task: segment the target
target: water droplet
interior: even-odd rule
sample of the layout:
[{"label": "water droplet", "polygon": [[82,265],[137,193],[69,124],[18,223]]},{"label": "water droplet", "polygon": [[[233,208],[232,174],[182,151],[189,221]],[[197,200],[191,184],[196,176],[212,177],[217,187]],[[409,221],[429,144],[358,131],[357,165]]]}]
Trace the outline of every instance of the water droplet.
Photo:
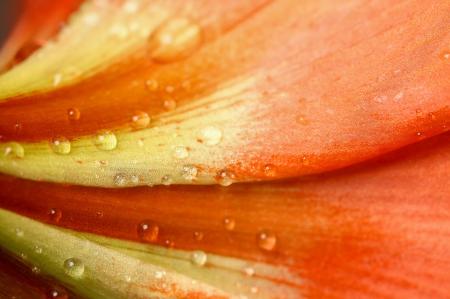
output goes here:
[{"label": "water droplet", "polygon": [[203,266],[206,264],[207,260],[207,256],[205,252],[201,251],[195,251],[191,253],[191,262],[195,265],[199,266]]},{"label": "water droplet", "polygon": [[104,132],[99,134],[95,136],[94,142],[97,148],[101,150],[112,150],[116,148],[117,146],[117,139],[114,133],[110,132]]},{"label": "water droplet", "polygon": [[203,240],[204,236],[205,235],[201,232],[195,231],[193,234],[194,239],[198,241],[199,241]]},{"label": "water droplet", "polygon": [[57,223],[61,220],[62,216],[62,211],[58,209],[52,208],[51,208],[48,213],[49,219],[53,222]]},{"label": "water droplet", "polygon": [[83,263],[80,259],[74,258],[70,258],[64,261],[64,270],[66,274],[74,278],[81,278],[84,273],[85,267]]},{"label": "water droplet", "polygon": [[268,164],[264,166],[264,171],[265,175],[269,177],[273,177],[276,176],[277,170],[276,172],[276,168],[275,166],[271,164]]},{"label": "water droplet", "polygon": [[166,274],[166,272],[164,271],[156,271],[155,274],[155,278],[158,279],[162,279]]},{"label": "water droplet", "polygon": [[142,240],[150,242],[154,242],[158,240],[159,230],[159,226],[158,226],[150,221],[142,221],[138,226],[138,235]]},{"label": "water droplet", "polygon": [[198,173],[198,169],[193,165],[184,165],[182,169],[182,173],[181,174],[185,180],[191,181],[195,179],[196,178]]},{"label": "water droplet", "polygon": [[24,156],[24,148],[19,143],[15,142],[9,142],[11,143],[7,143],[5,148],[4,149],[4,154],[6,157],[13,158],[23,158]]},{"label": "water droplet", "polygon": [[226,217],[223,219],[223,223],[226,230],[230,231],[234,230],[235,226],[235,220],[232,218]]},{"label": "water droplet", "polygon": [[141,129],[145,128],[149,125],[151,120],[149,116],[146,112],[138,111],[132,117],[132,124],[133,128],[137,129]]},{"label": "water droplet", "polygon": [[150,36],[148,49],[152,59],[158,62],[168,62],[184,58],[187,56],[199,46],[201,41],[201,31],[199,26],[186,18],[173,18],[166,22],[165,22]]},{"label": "water droplet", "polygon": [[120,186],[118,187],[125,186],[127,183],[127,179],[126,175],[122,173],[119,173],[115,175],[113,179],[113,182],[115,186]]},{"label": "water droplet", "polygon": [[246,275],[251,277],[252,276],[256,273],[255,272],[254,268],[250,267],[245,267],[243,270]]},{"label": "water droplet", "polygon": [[441,58],[444,60],[450,60],[450,51],[444,51],[443,53],[442,51]]},{"label": "water droplet", "polygon": [[222,138],[222,131],[216,127],[212,126],[208,126],[200,130],[197,137],[199,142],[201,142],[209,146],[213,146],[219,144]]},{"label": "water droplet", "polygon": [[233,182],[235,178],[235,174],[232,172],[228,170],[224,169],[219,171],[216,176],[216,179],[221,186],[230,186]]},{"label": "water droplet", "polygon": [[254,294],[256,294],[258,292],[258,288],[254,286],[250,288],[250,292]]},{"label": "water droplet", "polygon": [[169,85],[167,87],[166,85],[165,91],[168,93],[173,93],[175,89],[173,86]]},{"label": "water droplet", "polygon": [[39,267],[35,266],[32,267],[32,272],[35,274],[39,274],[41,271]]},{"label": "water droplet", "polygon": [[69,121],[75,121],[80,119],[80,111],[76,108],[69,108],[67,111],[67,117]]},{"label": "water droplet", "polygon": [[164,175],[161,179],[161,183],[164,185],[168,186],[172,184],[173,180],[171,176],[169,175]]},{"label": "water droplet", "polygon": [[35,253],[40,254],[43,252],[43,249],[39,246],[36,245],[34,248]]},{"label": "water droplet", "polygon": [[135,185],[137,185],[138,184],[140,180],[138,175],[131,175],[130,178],[130,182]]},{"label": "water droplet", "polygon": [[257,241],[259,248],[260,248],[267,251],[271,251],[275,248],[277,241],[276,235],[268,231],[263,231],[259,233],[257,237]]},{"label": "water droplet", "polygon": [[18,228],[16,228],[15,231],[16,236],[19,237],[23,237],[24,235],[24,231],[22,229]]},{"label": "water droplet", "polygon": [[52,299],[68,299],[68,296],[66,292],[62,290],[54,289],[52,289],[48,294],[47,298]]},{"label": "water droplet", "polygon": [[174,148],[174,152],[173,156],[178,159],[184,159],[188,157],[189,155],[189,153],[186,147],[182,146],[177,146]]},{"label": "water droplet", "polygon": [[51,140],[50,146],[53,152],[57,154],[64,155],[69,154],[71,150],[71,144],[69,140],[64,137],[56,137]]},{"label": "water droplet", "polygon": [[27,259],[27,255],[25,253],[21,252],[20,254],[20,258],[24,260],[26,260]]},{"label": "water droplet", "polygon": [[157,81],[153,79],[150,79],[145,82],[146,86],[149,91],[156,91],[158,89],[159,85]]},{"label": "water droplet", "polygon": [[405,92],[401,91],[399,92],[394,96],[394,100],[397,101],[401,100],[403,98],[404,94],[404,93]]},{"label": "water droplet", "polygon": [[62,79],[62,74],[60,73],[56,73],[55,75],[54,73],[53,80],[53,86],[55,86],[55,87],[59,85],[61,83]]},{"label": "water droplet", "polygon": [[177,105],[175,100],[171,99],[166,99],[168,100],[165,100],[163,104],[165,109],[170,110],[174,110],[176,108],[176,104]]},{"label": "water droplet", "polygon": [[308,119],[305,116],[301,115],[296,118],[296,122],[301,125],[308,125],[309,123]]}]

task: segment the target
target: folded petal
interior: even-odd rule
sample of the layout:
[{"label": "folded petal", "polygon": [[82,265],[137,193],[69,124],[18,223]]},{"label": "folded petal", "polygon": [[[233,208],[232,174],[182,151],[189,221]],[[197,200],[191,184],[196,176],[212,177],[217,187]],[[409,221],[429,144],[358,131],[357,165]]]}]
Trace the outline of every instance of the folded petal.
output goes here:
[{"label": "folded petal", "polygon": [[99,15],[95,29],[84,23],[103,11],[89,1],[54,43],[44,47],[23,63],[1,77],[0,129],[4,140],[16,143],[3,145],[2,149],[11,155],[0,158],[0,171],[29,179],[107,187],[120,187],[151,184],[206,184],[281,178],[334,169],[361,161],[448,130],[450,85],[448,44],[450,40],[448,21],[450,6],[447,2],[400,1],[393,5],[391,1],[286,1],[220,5],[216,1],[192,2],[192,9],[177,2],[142,1],[134,5],[111,2],[103,15]]}]

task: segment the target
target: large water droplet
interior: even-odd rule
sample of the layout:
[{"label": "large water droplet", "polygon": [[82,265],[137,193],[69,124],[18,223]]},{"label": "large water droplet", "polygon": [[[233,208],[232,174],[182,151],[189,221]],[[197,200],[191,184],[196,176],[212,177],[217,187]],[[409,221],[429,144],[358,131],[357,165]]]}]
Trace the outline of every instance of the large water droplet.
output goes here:
[{"label": "large water droplet", "polygon": [[275,248],[277,241],[276,235],[269,231],[265,231],[267,230],[260,232],[257,237],[257,241],[258,247],[262,249],[267,251],[271,251]]},{"label": "large water droplet", "polygon": [[184,159],[188,157],[189,155],[189,153],[186,147],[182,146],[176,146],[174,149],[174,151],[173,156],[178,159]]},{"label": "large water droplet", "polygon": [[56,137],[51,140],[50,146],[53,152],[57,154],[64,155],[69,154],[71,150],[71,144],[69,140],[64,137]]},{"label": "large water droplet", "polygon": [[206,264],[207,260],[207,256],[205,252],[201,251],[195,251],[191,253],[191,262],[196,265],[199,266],[203,266]]},{"label": "large water droplet", "polygon": [[19,143],[15,142],[10,142],[8,143],[7,143],[4,149],[4,155],[9,158],[23,158],[25,153],[24,150],[24,148]]},{"label": "large water droplet", "polygon": [[198,141],[205,144],[209,146],[213,146],[219,144],[222,138],[222,132],[219,128],[212,126],[208,126],[203,128],[199,131],[199,132],[197,136]]},{"label": "large water droplet", "polygon": [[95,136],[94,142],[97,148],[103,150],[112,150],[116,148],[117,146],[117,139],[114,133],[110,132],[104,132]]},{"label": "large water droplet", "polygon": [[141,129],[145,128],[149,125],[151,120],[149,116],[146,112],[138,111],[132,117],[132,124],[133,128],[137,129]]},{"label": "large water droplet", "polygon": [[232,218],[226,217],[223,219],[223,223],[226,230],[230,231],[234,230],[235,226],[235,220]]},{"label": "large water droplet", "polygon": [[154,242],[158,240],[159,232],[159,226],[155,224],[150,221],[145,220],[138,225],[138,235],[142,240],[150,242]]},{"label": "large water droplet", "polygon": [[152,59],[159,62],[169,62],[184,58],[187,56],[199,46],[201,42],[201,31],[199,26],[186,18],[173,18],[160,25],[158,29],[150,36],[149,43],[149,52]]},{"label": "large water droplet", "polygon": [[67,111],[67,119],[70,121],[75,121],[80,119],[80,111],[76,108],[69,108]]},{"label": "large water droplet", "polygon": [[182,169],[181,175],[182,175],[185,180],[189,180],[190,181],[194,180],[197,176],[198,172],[198,169],[193,165],[184,165]]},{"label": "large water droplet", "polygon": [[70,258],[64,261],[64,270],[66,274],[76,279],[81,278],[84,273],[85,268],[84,264],[80,259],[76,258]]},{"label": "large water droplet", "polygon": [[61,220],[62,216],[62,211],[58,209],[54,208],[51,208],[48,213],[49,219],[53,222],[57,223]]}]

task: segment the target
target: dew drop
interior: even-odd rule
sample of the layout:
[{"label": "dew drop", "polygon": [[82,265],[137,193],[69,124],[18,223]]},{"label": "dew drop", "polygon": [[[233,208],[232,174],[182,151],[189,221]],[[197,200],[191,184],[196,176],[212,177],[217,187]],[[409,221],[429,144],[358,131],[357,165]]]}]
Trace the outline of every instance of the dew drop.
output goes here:
[{"label": "dew drop", "polygon": [[145,82],[146,86],[149,91],[156,91],[158,89],[159,85],[158,81],[157,81],[153,79],[150,79]]},{"label": "dew drop", "polygon": [[19,237],[23,237],[24,235],[24,231],[22,229],[18,228],[16,228],[15,231],[16,236]]},{"label": "dew drop", "polygon": [[113,181],[114,185],[120,187],[125,186],[127,183],[127,179],[126,175],[122,173],[119,173],[114,176]]},{"label": "dew drop", "polygon": [[250,267],[245,267],[243,270],[246,275],[251,277],[252,276],[256,273],[255,272],[254,268]]},{"label": "dew drop", "polygon": [[57,154],[64,155],[69,154],[71,150],[71,144],[69,140],[67,138],[63,137],[56,137],[52,139],[50,143],[50,146],[53,152]]},{"label": "dew drop", "polygon": [[309,123],[309,121],[305,116],[301,115],[296,118],[296,122],[301,125],[308,125]]},{"label": "dew drop", "polygon": [[448,60],[446,61],[450,60],[450,51],[444,51],[443,53],[442,51],[441,58],[444,60]]},{"label": "dew drop", "polygon": [[205,252],[201,251],[193,251],[191,255],[191,262],[195,265],[199,266],[203,266],[206,264],[207,260],[207,256]]},{"label": "dew drop", "polygon": [[158,226],[150,221],[142,221],[138,226],[138,234],[139,238],[145,241],[150,242],[154,242],[158,240],[159,232],[159,226]]},{"label": "dew drop", "polygon": [[181,173],[184,179],[190,181],[194,180],[197,176],[198,172],[198,169],[193,165],[184,165],[182,169],[182,173]]},{"label": "dew drop", "polygon": [[256,294],[258,292],[258,288],[254,286],[250,288],[250,292],[254,294]]},{"label": "dew drop", "polygon": [[67,119],[70,121],[75,121],[80,119],[80,111],[76,108],[69,108],[67,111]]},{"label": "dew drop", "polygon": [[235,220],[233,218],[225,217],[223,220],[223,224],[226,230],[230,231],[234,230],[235,226]]},{"label": "dew drop", "polygon": [[269,177],[273,177],[276,176],[277,173],[276,168],[274,165],[270,164],[266,164],[264,167],[264,174]]},{"label": "dew drop", "polygon": [[32,272],[35,274],[39,274],[41,271],[39,267],[35,266],[32,267]]},{"label": "dew drop", "polygon": [[70,258],[64,261],[64,269],[65,273],[73,278],[81,278],[84,273],[85,267],[83,263],[80,259],[76,258]]},{"label": "dew drop", "polygon": [[162,279],[166,274],[166,272],[164,271],[156,271],[155,274],[155,278],[158,279]]},{"label": "dew drop", "polygon": [[19,143],[15,142],[9,142],[11,143],[7,143],[5,148],[4,149],[4,155],[9,158],[23,158],[24,156],[24,148]]},{"label": "dew drop", "polygon": [[52,289],[48,294],[47,298],[52,299],[68,299],[68,296],[66,292],[62,290],[54,289]]},{"label": "dew drop", "polygon": [[95,136],[94,142],[97,148],[101,150],[112,150],[116,148],[117,146],[117,139],[114,133],[110,132],[104,132]]},{"label": "dew drop", "polygon": [[138,111],[133,115],[131,119],[133,128],[137,129],[141,129],[145,128],[149,125],[151,120],[149,116],[146,112]]},{"label": "dew drop", "polygon": [[139,182],[139,176],[137,175],[131,175],[130,177],[130,181],[132,184],[137,185]]},{"label": "dew drop", "polygon": [[207,126],[200,130],[197,137],[199,142],[201,142],[209,146],[213,146],[219,144],[222,138],[222,131],[216,127],[212,126]]},{"label": "dew drop", "polygon": [[61,220],[62,216],[62,211],[58,209],[54,208],[51,208],[48,213],[49,219],[53,222],[57,223]]},{"label": "dew drop", "polygon": [[205,235],[201,232],[195,231],[193,234],[193,236],[196,241],[200,241],[203,240],[204,236]]},{"label": "dew drop", "polygon": [[161,183],[166,186],[167,186],[171,185],[173,181],[172,176],[168,175],[164,175],[161,179]]},{"label": "dew drop", "polygon": [[258,247],[262,249],[267,251],[271,251],[275,248],[277,241],[276,235],[268,231],[262,231],[258,234],[257,239]]},{"label": "dew drop", "polygon": [[175,109],[177,105],[175,100],[171,99],[166,99],[168,100],[165,100],[163,104],[165,109],[168,110],[173,110]]},{"label": "dew drop", "polygon": [[173,156],[178,159],[184,159],[188,157],[189,155],[189,153],[186,147],[182,146],[176,146],[174,149],[174,151]]},{"label": "dew drop", "polygon": [[161,24],[149,38],[148,49],[151,57],[154,61],[161,62],[169,62],[187,57],[193,51],[201,44],[201,31],[199,26],[186,18],[174,18]]},{"label": "dew drop", "polygon": [[233,182],[235,178],[235,174],[232,172],[228,170],[224,169],[225,170],[221,170],[217,173],[216,178],[217,182],[222,186],[230,186]]},{"label": "dew drop", "polygon": [[43,249],[39,246],[36,245],[34,248],[35,253],[40,254],[43,252]]},{"label": "dew drop", "polygon": [[167,87],[166,85],[165,91],[168,93],[173,93],[175,89],[173,86],[169,85]]}]

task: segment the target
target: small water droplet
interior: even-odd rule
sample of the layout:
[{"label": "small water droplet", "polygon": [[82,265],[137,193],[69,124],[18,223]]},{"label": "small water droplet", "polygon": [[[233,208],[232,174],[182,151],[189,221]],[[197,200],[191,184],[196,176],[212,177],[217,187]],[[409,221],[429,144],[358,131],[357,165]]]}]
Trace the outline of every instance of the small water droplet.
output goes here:
[{"label": "small water droplet", "polygon": [[57,154],[64,155],[69,154],[71,150],[71,144],[69,140],[64,137],[56,137],[52,139],[50,143],[50,146],[53,152]]},{"label": "small water droplet", "polygon": [[125,275],[125,281],[127,282],[131,282],[131,276],[127,275]]},{"label": "small water droplet", "polygon": [[138,235],[142,240],[150,242],[154,242],[158,240],[159,232],[159,226],[158,226],[150,221],[142,221],[138,226]]},{"label": "small water droplet", "polygon": [[157,81],[153,79],[150,79],[145,82],[146,86],[149,91],[156,91],[158,89],[159,85],[158,81]]},{"label": "small water droplet", "polygon": [[212,126],[207,126],[200,130],[197,136],[198,141],[205,144],[205,145],[212,146],[219,144],[222,138],[222,132],[219,128]]},{"label": "small water droplet", "polygon": [[266,164],[264,167],[264,171],[265,175],[269,177],[273,177],[276,176],[277,173],[276,168],[274,165],[270,164]]},{"label": "small water droplet", "polygon": [[62,77],[63,77],[61,73],[56,73],[55,75],[54,73],[53,80],[53,86],[55,86],[55,87],[59,85],[61,83],[62,79]]},{"label": "small water droplet", "polygon": [[131,183],[135,185],[137,185],[138,184],[140,180],[138,175],[131,175],[129,180],[130,180]]},{"label": "small water droplet", "polygon": [[230,231],[234,230],[235,226],[235,220],[232,218],[226,217],[223,219],[223,223],[226,230]]},{"label": "small water droplet", "polygon": [[5,148],[4,149],[4,155],[9,158],[23,158],[24,156],[24,148],[19,143],[15,142],[10,142],[8,143],[7,143]]},{"label": "small water droplet", "polygon": [[258,288],[254,286],[250,288],[251,293],[256,294],[258,292]]},{"label": "small water droplet", "polygon": [[309,123],[309,121],[305,116],[301,115],[296,118],[296,122],[301,125],[308,125]]},{"label": "small water droplet", "polygon": [[190,181],[194,180],[197,176],[198,172],[198,169],[193,165],[184,165],[182,169],[181,175],[182,175],[184,179]]},{"label": "small water droplet", "polygon": [[174,151],[173,156],[178,159],[184,159],[188,157],[189,155],[189,153],[186,147],[182,146],[176,146],[174,149]]},{"label": "small water droplet", "polygon": [[80,119],[80,111],[76,108],[69,108],[67,111],[67,117],[69,121],[75,121]]},{"label": "small water droplet", "polygon": [[405,92],[401,91],[399,92],[394,96],[394,100],[397,101],[401,100],[403,98],[404,94],[404,93]]},{"label": "small water droplet", "polygon": [[24,260],[26,260],[27,259],[27,255],[25,253],[21,252],[20,254],[20,258]]},{"label": "small water droplet", "polygon": [[243,270],[246,275],[251,277],[252,276],[256,273],[255,272],[254,268],[250,267],[245,267]]},{"label": "small water droplet", "polygon": [[173,110],[175,109],[177,105],[175,100],[171,99],[166,99],[168,100],[165,100],[163,104],[165,109],[168,110]]},{"label": "small water droplet", "polygon": [[69,258],[64,261],[64,270],[66,274],[74,278],[81,278],[84,273],[85,268],[84,264],[80,259],[76,258]]},{"label": "small water droplet", "polygon": [[271,251],[275,248],[277,241],[276,235],[268,231],[262,231],[258,234],[257,239],[258,247],[262,249],[267,251]]},{"label": "small water droplet", "polygon": [[132,124],[133,128],[137,129],[141,129],[145,128],[149,125],[151,120],[149,116],[146,112],[138,111],[132,117]]},{"label": "small water droplet", "polygon": [[168,186],[172,184],[173,181],[172,176],[168,175],[164,175],[161,179],[161,183],[164,185]]},{"label": "small water droplet", "polygon": [[34,248],[35,253],[40,254],[43,252],[43,249],[39,246],[36,245]]},{"label": "small water droplet", "polygon": [[94,143],[98,149],[103,150],[112,150],[116,148],[117,146],[117,139],[115,134],[111,132],[104,132],[95,136]]},{"label": "small water droplet", "polygon": [[201,31],[199,26],[186,18],[172,18],[159,26],[159,27],[150,37],[148,45],[148,49],[151,57],[154,61],[161,62],[169,62],[187,57],[193,51],[201,44]]},{"label": "small water droplet", "polygon": [[191,262],[195,265],[199,266],[203,266],[206,264],[207,260],[207,256],[205,252],[201,251],[195,251],[191,253]]},{"label": "small water droplet", "polygon": [[126,185],[127,183],[127,179],[126,175],[122,173],[119,173],[114,176],[113,181],[114,185],[117,186],[121,187]]},{"label": "small water droplet", "polygon": [[194,239],[198,241],[199,241],[203,240],[204,236],[205,235],[201,232],[195,231],[193,234]]},{"label": "small water droplet", "polygon": [[176,90],[175,89],[173,86],[169,85],[167,87],[166,85],[165,91],[168,93],[172,93]]},{"label": "small water droplet", "polygon": [[22,229],[18,228],[16,228],[15,231],[16,236],[19,237],[23,237],[24,235],[24,231]]},{"label": "small water droplet", "polygon": [[53,289],[49,291],[47,298],[52,299],[68,299],[68,295],[67,294],[64,290]]},{"label": "small water droplet", "polygon": [[443,53],[442,51],[441,58],[444,60],[448,60],[446,61],[450,60],[450,51],[444,51]]},{"label": "small water droplet", "polygon": [[35,266],[32,267],[32,272],[35,274],[39,274],[41,271],[39,267]]},{"label": "small water droplet", "polygon": [[49,219],[53,222],[57,223],[61,220],[62,216],[62,211],[58,209],[54,208],[51,208],[48,213]]},{"label": "small water droplet", "polygon": [[219,171],[216,176],[216,179],[221,186],[230,186],[233,182],[235,178],[235,174],[232,172],[228,170],[224,169]]},{"label": "small water droplet", "polygon": [[162,279],[166,274],[166,272],[164,271],[156,271],[155,274],[155,278],[158,279]]}]

